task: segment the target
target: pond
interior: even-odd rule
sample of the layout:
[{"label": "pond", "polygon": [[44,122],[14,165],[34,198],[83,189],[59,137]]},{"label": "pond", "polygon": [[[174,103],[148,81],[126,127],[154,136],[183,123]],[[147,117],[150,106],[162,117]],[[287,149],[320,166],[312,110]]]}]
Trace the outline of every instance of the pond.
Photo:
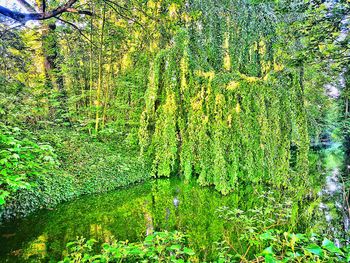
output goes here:
[{"label": "pond", "polygon": [[[119,240],[141,241],[148,234],[154,231],[177,230],[187,233],[189,239],[189,245],[197,251],[204,260],[210,261],[215,257],[214,244],[226,238],[233,240],[237,239],[237,232],[245,231],[243,225],[233,225],[236,221],[227,221],[220,213],[226,209],[238,209],[244,211],[255,209],[263,211],[263,216],[273,218],[277,216],[278,210],[284,209],[288,210],[285,224],[281,227],[287,231],[324,233],[331,237],[342,235],[344,228],[349,224],[343,212],[342,202],[341,175],[343,171],[342,154],[338,149],[327,149],[310,156],[310,174],[305,178],[306,184],[295,191],[280,190],[270,187],[243,185],[230,195],[223,196],[210,187],[201,187],[195,181],[186,183],[177,178],[153,180],[141,184],[99,195],[85,196],[70,202],[59,205],[53,210],[42,210],[25,218],[3,223],[0,227],[0,262],[54,262],[61,258],[66,248],[66,243],[73,240],[78,236],[93,238],[102,242],[108,241],[113,237]],[[269,221],[267,217],[261,220]]]}]

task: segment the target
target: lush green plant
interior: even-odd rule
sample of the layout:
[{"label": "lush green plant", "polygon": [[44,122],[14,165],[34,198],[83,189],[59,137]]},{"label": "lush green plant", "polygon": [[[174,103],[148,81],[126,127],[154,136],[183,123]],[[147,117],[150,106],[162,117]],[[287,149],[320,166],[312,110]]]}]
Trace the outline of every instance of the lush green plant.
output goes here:
[{"label": "lush green plant", "polygon": [[52,169],[58,165],[57,157],[50,145],[46,144],[40,144],[30,138],[23,135],[21,129],[16,127],[12,127],[1,125],[0,128],[0,206],[5,203],[5,198],[9,198],[15,192],[20,189],[30,189],[32,185],[35,185],[35,181],[38,177],[46,175],[48,171]]},{"label": "lush green plant", "polygon": [[[308,183],[308,157],[310,136],[316,140],[326,130],[332,131],[334,103],[324,92],[324,85],[333,80],[332,69],[338,72],[347,67],[349,35],[343,35],[349,4],[343,0],[333,6],[309,1],[300,6],[300,0],[292,1],[224,0],[214,1],[152,0],[141,1],[132,0],[116,4],[112,1],[89,1],[89,7],[97,14],[89,18],[62,14],[61,23],[44,25],[43,36],[38,39],[36,29],[24,30],[8,27],[6,23],[1,24],[0,51],[0,118],[6,125],[23,126],[30,131],[28,136],[16,129],[3,127],[0,137],[0,206],[8,199],[2,216],[7,218],[28,213],[39,208],[48,208],[81,195],[102,192],[148,179],[150,171],[156,176],[182,175],[188,181],[195,176],[201,185],[212,185],[223,194],[239,191],[247,185],[259,186],[263,182],[284,191],[294,190],[301,182]],[[276,240],[273,255],[270,249],[264,255],[279,259],[289,253],[290,247],[276,249],[280,244],[285,228],[286,218],[296,212],[277,205],[274,209],[270,208],[243,211],[222,209],[221,216],[243,227],[230,229],[240,234],[240,240],[233,240],[242,247],[233,253],[229,234],[224,238],[229,250],[219,247],[219,257],[226,261],[250,259],[271,242]],[[346,107],[342,122],[345,141],[349,141],[349,103],[347,88],[342,91]],[[268,229],[272,230],[276,225],[282,228],[266,235],[277,235],[272,239],[261,239]],[[277,208],[281,210],[275,220],[268,220]],[[72,30],[72,23],[78,23],[80,30]],[[51,147],[38,142],[48,142],[55,149],[56,157]],[[55,166],[57,157],[61,163],[60,170]],[[138,150],[139,141],[142,155],[139,159]],[[325,251],[323,260],[330,260]],[[331,61],[329,69],[322,66]],[[38,139],[31,138],[33,130]]]},{"label": "lush green plant", "polygon": [[[4,135],[7,140],[15,140],[15,144],[9,141],[10,146],[3,144],[2,145],[10,148],[2,153],[15,154],[11,149],[18,151],[24,156],[19,161],[18,168],[9,167],[6,171],[11,174],[21,173],[25,164],[30,164],[32,168],[25,170],[31,178],[30,182],[37,186],[27,189],[22,189],[14,194],[12,199],[8,201],[2,212],[2,218],[11,218],[15,216],[24,216],[40,208],[51,208],[63,201],[70,200],[81,195],[105,192],[150,178],[148,165],[139,158],[137,149],[123,141],[123,136],[114,137],[117,143],[107,140],[102,142],[83,133],[61,128],[57,130],[53,129],[32,131],[32,135],[45,144],[28,144],[27,140],[16,140],[14,136]],[[16,181],[16,183],[26,183],[20,187],[29,186],[29,180]],[[57,155],[51,155],[53,146]],[[19,142],[24,145],[20,148],[16,148]],[[58,159],[60,166],[55,166]]]},{"label": "lush green plant", "polygon": [[[223,262],[260,262],[334,262],[348,262],[350,258],[350,246],[346,245],[340,248],[331,241],[322,235],[318,235],[313,233],[305,234],[295,234],[288,229],[287,222],[293,212],[291,201],[282,205],[277,203],[275,208],[268,206],[249,210],[245,212],[237,209],[233,210],[224,207],[218,210],[219,216],[223,217],[227,222],[233,222],[234,229],[227,229],[238,233],[239,238],[233,242],[226,236],[222,243],[218,244],[219,255],[225,260]],[[344,244],[346,244],[346,240],[341,240]]]},{"label": "lush green plant", "polygon": [[[142,243],[130,243],[127,241],[116,241],[102,244],[100,252],[96,252],[97,241],[92,239],[86,241],[83,237],[79,238],[75,241],[67,243],[68,255],[60,262],[65,263],[72,262],[76,263],[85,262],[201,262],[197,253],[186,246],[186,236],[179,232],[158,232],[146,237]],[[256,236],[255,240],[251,242],[251,245],[261,246],[265,245],[265,249],[260,252],[253,255],[251,259],[234,255],[232,248],[225,241],[216,243],[217,255],[217,260],[213,261],[218,263],[233,262],[265,262],[269,263],[298,262],[349,262],[350,258],[350,246],[338,247],[331,241],[314,234],[297,234],[280,231],[276,229],[271,229]]]},{"label": "lush green plant", "polygon": [[[272,71],[263,78],[249,76],[236,72],[226,73],[190,68],[191,64],[197,64],[189,54],[188,33],[181,31],[175,39],[175,45],[158,53],[151,70],[145,109],[141,116],[141,125],[139,134],[142,153],[144,158],[150,157],[153,164],[153,175],[161,177],[181,172],[187,180],[192,177],[197,177],[200,184],[213,186],[224,195],[234,191],[238,183],[251,182],[269,182],[278,186],[292,186],[307,173],[308,163],[309,142],[306,111],[304,105],[303,87],[300,83],[302,80],[297,70]],[[290,162],[292,153],[296,157]],[[297,170],[297,174],[293,173],[293,169]]]},{"label": "lush green plant", "polygon": [[[186,181],[195,176],[202,185],[213,185],[224,195],[237,189],[237,185],[246,182],[270,182],[281,187],[289,186],[306,174],[309,136],[317,137],[330,126],[331,117],[326,114],[333,104],[323,93],[323,87],[331,76],[320,77],[324,68],[301,63],[305,53],[299,46],[321,43],[328,54],[332,49],[316,37],[331,41],[323,32],[340,35],[342,23],[334,23],[348,11],[348,4],[336,4],[331,21],[322,21],[323,26],[310,29],[310,24],[329,13],[329,7],[308,2],[300,8],[299,1],[255,1],[247,0],[193,1],[189,6],[186,1],[171,0],[153,1],[132,1],[120,4],[102,1],[91,1],[89,6],[97,16],[91,18],[62,15],[62,19],[70,22],[45,25],[45,35],[38,39],[36,30],[9,29],[6,23],[0,25],[3,34],[0,40],[0,86],[6,87],[0,91],[0,118],[13,125],[27,124],[33,129],[66,124],[101,139],[107,144],[126,139],[136,150],[140,141],[141,150],[153,165],[152,173],[157,176],[184,175]],[[87,165],[76,165],[75,174],[85,174],[90,169],[95,171],[93,162],[81,162]],[[72,23],[81,24],[81,31],[73,30]],[[80,160],[75,150],[67,152]],[[337,26],[332,33],[331,25]],[[130,154],[134,160],[137,153]],[[87,155],[88,159],[97,160]]]},{"label": "lush green plant", "polygon": [[79,240],[67,244],[68,254],[62,262],[62,263],[75,262],[73,263],[84,262],[180,262],[188,262],[195,253],[192,249],[186,247],[186,236],[179,232],[157,232],[146,237],[143,242],[137,243],[130,243],[127,241],[114,241],[110,243],[106,243],[102,245],[102,250],[100,254],[94,253],[94,246],[97,242],[91,239],[87,241],[83,238],[77,239]]},{"label": "lush green plant", "polygon": [[259,255],[264,256],[265,262],[349,262],[350,258],[350,246],[348,245],[341,248],[337,247],[335,243],[326,238],[323,238],[317,235],[313,234],[308,235],[304,234],[298,234],[283,232],[276,230],[271,230],[260,235],[260,240],[264,241],[268,240],[269,246]]}]

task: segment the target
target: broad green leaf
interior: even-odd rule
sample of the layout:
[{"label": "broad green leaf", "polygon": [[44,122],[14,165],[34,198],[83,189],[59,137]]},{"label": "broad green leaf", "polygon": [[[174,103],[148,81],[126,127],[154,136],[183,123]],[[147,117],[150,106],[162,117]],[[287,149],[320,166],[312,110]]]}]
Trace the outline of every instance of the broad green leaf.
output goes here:
[{"label": "broad green leaf", "polygon": [[308,245],[305,249],[307,251],[320,257],[323,257],[323,251],[321,247],[316,244],[312,244]]},{"label": "broad green leaf", "polygon": [[133,255],[139,255],[143,253],[143,251],[138,248],[134,248],[128,252],[130,253],[128,254]]},{"label": "broad green leaf", "polygon": [[195,255],[195,252],[191,249],[185,247],[183,251],[185,254],[190,255],[190,256]]},{"label": "broad green leaf", "polygon": [[67,248],[72,246],[76,244],[76,242],[68,242],[66,245]]},{"label": "broad green leaf", "polygon": [[180,250],[181,249],[181,245],[175,244],[177,245],[173,245],[168,248],[168,250]]},{"label": "broad green leaf", "polygon": [[266,232],[262,234],[258,237],[262,240],[275,240],[275,237],[270,233],[272,232]]},{"label": "broad green leaf", "polygon": [[267,248],[263,250],[262,254],[265,255],[274,255],[273,249],[272,246],[271,246],[267,247]]},{"label": "broad green leaf", "polygon": [[151,241],[154,239],[154,235],[150,235],[146,237],[145,240],[146,241],[150,242]]},{"label": "broad green leaf", "polygon": [[342,251],[331,241],[326,238],[323,240],[322,247],[324,248],[330,252],[332,253],[336,253],[342,255],[344,255]]},{"label": "broad green leaf", "polygon": [[276,263],[277,262],[276,258],[272,255],[269,254],[264,256],[265,260],[266,263]]}]

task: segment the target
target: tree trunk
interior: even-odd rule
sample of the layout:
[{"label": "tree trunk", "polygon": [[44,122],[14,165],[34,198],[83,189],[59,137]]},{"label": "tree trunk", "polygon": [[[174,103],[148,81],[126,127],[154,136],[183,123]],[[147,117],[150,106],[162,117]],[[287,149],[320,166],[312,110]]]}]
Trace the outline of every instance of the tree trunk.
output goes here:
[{"label": "tree trunk", "polygon": [[[56,33],[56,23],[51,23],[47,24],[43,23],[42,40],[42,48],[44,59],[45,81],[45,85],[50,89],[51,93],[50,95],[55,94],[54,90],[56,89],[58,95],[56,99],[54,95],[52,99],[54,103],[57,98],[58,106],[52,105],[52,101],[49,104],[49,118],[55,122],[58,118],[63,122],[68,122],[68,99],[67,92],[64,86],[64,82],[61,70],[59,58],[59,50],[57,38]],[[36,7],[40,12],[45,13],[45,9],[47,8],[43,5],[43,1],[36,0],[35,3]]]},{"label": "tree trunk", "polygon": [[95,131],[97,134],[99,127],[100,118],[99,114],[101,101],[100,103],[101,92],[103,83],[102,77],[103,71],[103,48],[104,36],[104,32],[106,13],[106,8],[104,4],[103,11],[102,24],[101,29],[100,46],[99,53],[99,57],[98,62],[99,60],[98,73],[98,81],[96,99],[96,116],[95,127]]},{"label": "tree trunk", "polygon": [[50,117],[53,121],[58,119],[64,122],[69,121],[68,116],[68,99],[67,92],[65,88],[59,60],[59,53],[58,48],[57,38],[55,34],[56,27],[55,23],[51,23],[45,26],[42,35],[42,41],[44,61],[45,76],[46,80],[46,84],[51,90],[54,96],[57,90],[57,95],[52,98],[54,103],[49,105],[50,109]]}]

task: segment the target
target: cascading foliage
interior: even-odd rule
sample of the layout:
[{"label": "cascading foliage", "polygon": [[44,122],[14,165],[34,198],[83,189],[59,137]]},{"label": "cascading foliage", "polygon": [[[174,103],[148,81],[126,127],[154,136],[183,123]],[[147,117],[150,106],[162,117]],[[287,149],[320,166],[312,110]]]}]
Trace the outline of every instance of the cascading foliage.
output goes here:
[{"label": "cascading foliage", "polygon": [[142,154],[149,156],[152,161],[153,176],[169,176],[173,174],[179,174],[187,180],[196,176],[201,185],[214,185],[217,190],[224,194],[234,190],[237,184],[247,182],[267,182],[279,186],[288,186],[290,183],[304,181],[307,171],[309,143],[306,115],[303,103],[303,85],[299,69],[283,67],[277,56],[278,50],[273,48],[275,22],[268,5],[250,5],[242,1],[236,1],[235,9],[224,13],[225,7],[209,8],[194,1],[193,8],[202,12],[202,17],[180,31],[170,47],[160,50],[151,64],[148,88],[145,98],[145,108],[142,114],[139,135]]}]

